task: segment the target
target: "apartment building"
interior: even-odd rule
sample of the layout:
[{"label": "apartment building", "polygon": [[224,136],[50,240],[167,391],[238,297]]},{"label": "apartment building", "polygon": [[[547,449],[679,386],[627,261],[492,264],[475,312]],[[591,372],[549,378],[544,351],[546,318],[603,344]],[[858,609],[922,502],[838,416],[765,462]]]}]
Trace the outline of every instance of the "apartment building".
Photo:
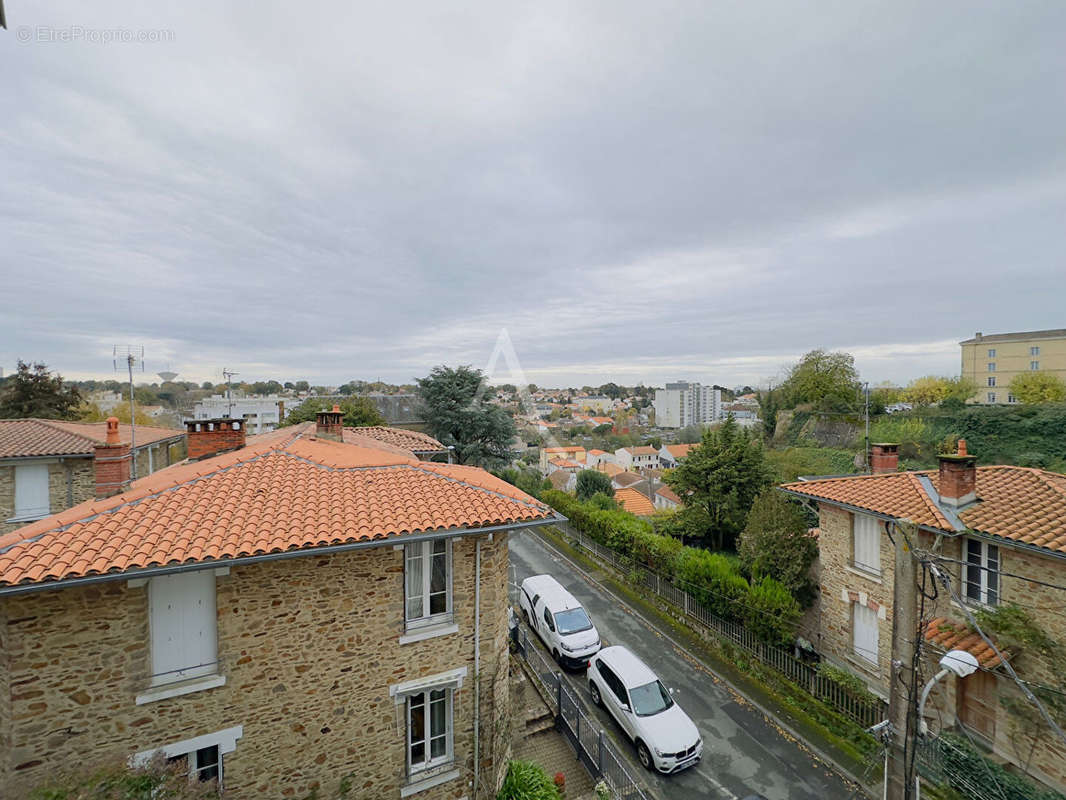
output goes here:
[{"label": "apartment building", "polygon": [[275,430],[285,418],[285,400],[276,396],[252,397],[248,396],[234,397],[230,399],[223,395],[213,395],[196,403],[193,409],[192,420],[205,420],[225,418],[244,420],[250,435],[265,433]]},{"label": "apartment building", "polygon": [[961,376],[972,381],[978,388],[971,402],[982,404],[1006,404],[1016,402],[1010,392],[1010,381],[1018,374],[1030,371],[1046,371],[1066,381],[1066,329],[985,335],[978,331],[973,338],[961,342]]},{"label": "apartment building", "polygon": [[665,389],[656,389],[654,404],[656,426],[666,428],[679,428],[697,424],[708,424],[720,421],[722,417],[721,389],[715,387],[681,381],[666,384]]}]

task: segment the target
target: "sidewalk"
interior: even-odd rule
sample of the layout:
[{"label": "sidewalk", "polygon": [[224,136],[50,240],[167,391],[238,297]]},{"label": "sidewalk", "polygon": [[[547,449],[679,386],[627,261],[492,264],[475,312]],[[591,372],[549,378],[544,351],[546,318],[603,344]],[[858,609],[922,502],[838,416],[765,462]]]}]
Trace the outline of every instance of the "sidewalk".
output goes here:
[{"label": "sidewalk", "polygon": [[563,532],[552,529],[539,529],[532,532],[546,544],[585,572],[601,586],[699,661],[735,693],[738,699],[756,708],[776,727],[840,775],[855,784],[862,784],[870,796],[880,797],[878,767],[858,752],[853,743],[838,738],[801,710],[788,705],[788,701],[775,690],[724,659],[715,646],[689,626],[672,615],[628,584],[611,568],[572,544]]}]

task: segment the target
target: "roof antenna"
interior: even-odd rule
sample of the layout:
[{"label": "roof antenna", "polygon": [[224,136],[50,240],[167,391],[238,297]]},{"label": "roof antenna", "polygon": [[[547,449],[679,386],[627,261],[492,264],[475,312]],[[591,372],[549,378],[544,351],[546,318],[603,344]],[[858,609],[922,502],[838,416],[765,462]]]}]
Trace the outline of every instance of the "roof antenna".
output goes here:
[{"label": "roof antenna", "polygon": [[114,345],[113,350],[113,365],[116,373],[119,369],[118,364],[120,360],[124,361],[127,367],[128,373],[131,437],[132,471],[133,480],[137,480],[137,458],[135,424],[135,409],[133,375],[134,366],[139,364],[142,372],[144,371],[144,346],[122,345]]},{"label": "roof antenna", "polygon": [[239,374],[235,371],[231,371],[224,367],[222,373],[226,381],[227,387],[227,393],[226,391],[228,409],[227,412],[227,418],[232,418],[232,409],[233,407],[231,395],[231,378]]}]

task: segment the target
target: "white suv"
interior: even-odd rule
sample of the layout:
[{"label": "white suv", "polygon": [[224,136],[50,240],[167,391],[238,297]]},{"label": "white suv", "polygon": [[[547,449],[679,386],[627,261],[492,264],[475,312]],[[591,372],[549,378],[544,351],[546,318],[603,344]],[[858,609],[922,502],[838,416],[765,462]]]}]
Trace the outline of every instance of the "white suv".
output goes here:
[{"label": "white suv", "polygon": [[702,740],[695,725],[673,700],[671,694],[647,665],[626,648],[619,646],[604,648],[590,660],[587,676],[593,702],[606,708],[636,746],[639,759],[644,767],[666,773],[676,772],[698,763],[702,754]]},{"label": "white suv", "polygon": [[522,582],[519,603],[526,621],[539,635],[556,660],[562,665],[582,669],[586,667],[590,657],[600,649],[599,635],[589,616],[577,600],[550,575],[538,575],[527,578]]}]

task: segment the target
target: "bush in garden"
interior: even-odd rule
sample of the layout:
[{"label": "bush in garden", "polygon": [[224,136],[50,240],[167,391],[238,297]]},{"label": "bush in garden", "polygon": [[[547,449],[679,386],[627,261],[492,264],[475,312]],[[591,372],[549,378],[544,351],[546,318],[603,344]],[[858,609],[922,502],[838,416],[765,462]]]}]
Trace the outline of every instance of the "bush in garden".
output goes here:
[{"label": "bush in garden", "polygon": [[507,774],[499,792],[497,793],[496,800],[560,800],[561,796],[558,786],[540,765],[533,762],[519,761],[509,761]]},{"label": "bush in garden", "polygon": [[764,577],[752,581],[746,598],[745,621],[746,627],[762,639],[773,644],[788,645],[792,639],[792,633],[801,616],[800,606],[785,586],[773,578]]}]

